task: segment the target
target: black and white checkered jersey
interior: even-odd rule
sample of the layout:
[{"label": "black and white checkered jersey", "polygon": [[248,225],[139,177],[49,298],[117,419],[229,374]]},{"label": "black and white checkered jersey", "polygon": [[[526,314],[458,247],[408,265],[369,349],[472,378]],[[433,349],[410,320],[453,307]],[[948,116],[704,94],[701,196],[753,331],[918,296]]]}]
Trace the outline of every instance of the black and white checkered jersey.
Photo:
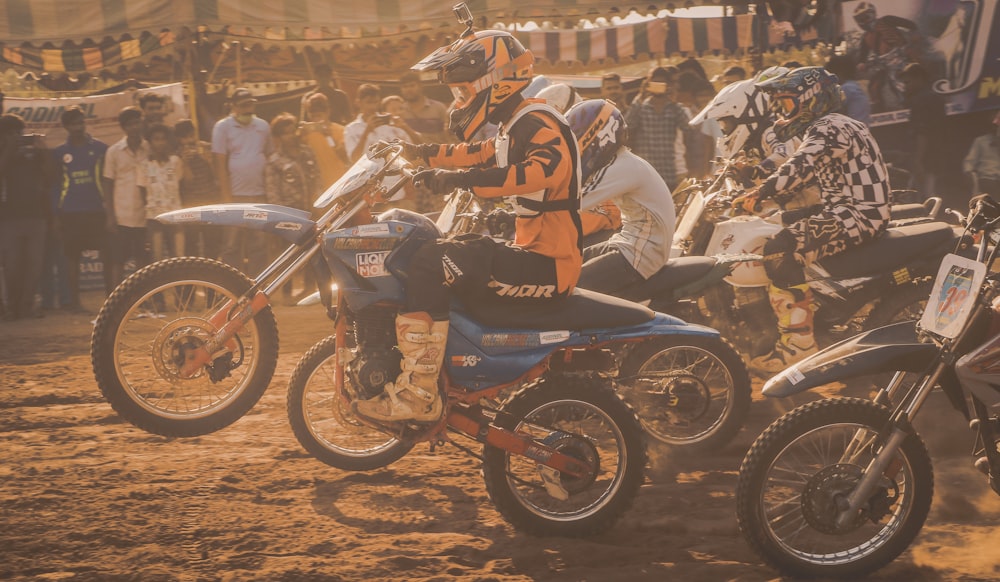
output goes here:
[{"label": "black and white checkered jersey", "polygon": [[869,222],[871,226],[880,231],[889,219],[890,188],[887,170],[878,146],[866,125],[839,113],[833,113],[820,118],[808,127],[798,148],[761,186],[761,197],[781,197],[793,194],[803,187],[812,184],[818,185],[825,206],[836,214],[849,214],[860,222]]}]

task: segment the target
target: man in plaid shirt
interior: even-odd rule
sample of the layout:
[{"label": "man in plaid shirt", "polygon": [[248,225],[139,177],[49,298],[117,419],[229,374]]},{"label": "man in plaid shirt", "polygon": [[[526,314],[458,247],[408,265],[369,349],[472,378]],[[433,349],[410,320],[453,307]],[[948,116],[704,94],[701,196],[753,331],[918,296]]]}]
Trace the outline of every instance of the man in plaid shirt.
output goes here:
[{"label": "man in plaid shirt", "polygon": [[687,176],[687,170],[685,158],[686,150],[684,142],[685,132],[691,131],[688,115],[682,106],[673,100],[673,82],[677,68],[655,67],[649,74],[637,99],[628,109],[626,120],[630,135],[629,140],[634,153],[649,162],[672,190]]},{"label": "man in plaid shirt", "polygon": [[772,283],[769,289],[770,300],[778,320],[780,337],[772,353],[752,359],[750,369],[763,375],[773,374],[817,351],[813,333],[812,295],[801,263],[838,253],[880,236],[888,225],[890,190],[887,171],[878,146],[865,124],[836,112],[843,104],[843,94],[836,77],[821,67],[802,67],[756,84],[770,95],[770,106],[777,119],[773,127],[779,140],[786,141],[796,136],[802,136],[801,144],[781,166],[759,186],[733,201],[751,213],[761,199],[774,198],[782,204],[803,187],[812,184],[819,186],[823,207],[817,213],[789,222],[790,212],[784,215],[785,228],[767,241],[763,247],[764,266]]}]

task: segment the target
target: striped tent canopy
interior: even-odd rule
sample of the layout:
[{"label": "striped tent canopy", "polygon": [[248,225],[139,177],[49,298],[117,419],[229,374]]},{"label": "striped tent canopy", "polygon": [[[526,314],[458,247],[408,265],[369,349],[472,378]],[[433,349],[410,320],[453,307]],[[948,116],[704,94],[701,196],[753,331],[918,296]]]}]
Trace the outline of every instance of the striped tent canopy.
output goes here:
[{"label": "striped tent canopy", "polygon": [[[186,52],[192,38],[217,44],[238,39],[261,55],[286,53],[276,60],[284,65],[301,59],[302,50],[324,51],[339,68],[396,72],[414,57],[446,40],[458,30],[451,9],[453,0],[100,0],[0,0],[0,64],[20,70],[50,73],[89,73],[160,61],[159,70],[169,70],[188,57]],[[740,8],[740,15],[715,18],[658,18],[635,24],[619,24],[586,29],[571,29],[583,18],[623,16],[632,9],[616,0],[537,0],[529,4],[519,0],[467,0],[480,28],[488,28],[499,22],[547,21],[546,30],[514,33],[544,61],[584,63],[664,55],[743,50],[754,46],[757,17],[747,13],[745,0],[725,1]],[[642,4],[647,13],[694,4],[719,5],[719,2],[654,2]],[[787,30],[771,37],[771,46],[811,39],[787,35]]]}]

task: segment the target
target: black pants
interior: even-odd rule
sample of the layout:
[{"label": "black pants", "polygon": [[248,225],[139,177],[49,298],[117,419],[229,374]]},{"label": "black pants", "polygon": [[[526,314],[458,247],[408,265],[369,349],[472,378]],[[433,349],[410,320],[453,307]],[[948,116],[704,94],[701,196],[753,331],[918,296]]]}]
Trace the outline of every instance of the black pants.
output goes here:
[{"label": "black pants", "polygon": [[616,295],[623,290],[642,282],[644,279],[619,251],[606,242],[603,242],[586,248],[583,255],[583,264],[580,278],[577,286],[581,288],[611,295]]},{"label": "black pants", "polygon": [[564,297],[566,293],[559,293],[554,259],[478,235],[466,235],[458,239],[430,241],[417,250],[410,264],[406,284],[407,310],[411,312],[426,311],[436,320],[448,320],[452,292],[467,301],[496,303],[500,306],[515,304],[525,305],[543,303]]}]

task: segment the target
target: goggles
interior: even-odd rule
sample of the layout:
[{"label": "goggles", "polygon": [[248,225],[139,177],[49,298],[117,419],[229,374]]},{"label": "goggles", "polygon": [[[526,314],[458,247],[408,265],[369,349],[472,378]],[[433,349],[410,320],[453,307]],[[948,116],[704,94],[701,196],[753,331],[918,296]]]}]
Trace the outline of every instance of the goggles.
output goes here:
[{"label": "goggles", "polygon": [[772,95],[770,99],[771,110],[783,117],[788,118],[792,117],[797,113],[799,106],[798,101],[794,96],[786,94],[782,95]]},{"label": "goggles", "polygon": [[473,87],[473,83],[464,83],[460,84],[456,84],[448,85],[455,101],[453,106],[457,109],[463,108],[469,104],[476,97],[477,93]]}]

